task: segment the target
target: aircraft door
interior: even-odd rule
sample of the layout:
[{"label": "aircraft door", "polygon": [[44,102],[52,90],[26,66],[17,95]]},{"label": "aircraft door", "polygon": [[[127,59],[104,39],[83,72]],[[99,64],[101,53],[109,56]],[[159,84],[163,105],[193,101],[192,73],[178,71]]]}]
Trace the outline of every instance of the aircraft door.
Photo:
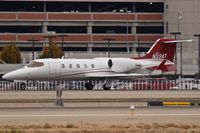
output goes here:
[{"label": "aircraft door", "polygon": [[51,62],[50,61],[49,66],[50,70],[49,68],[50,72],[49,70],[50,75],[57,75],[61,74],[61,64],[56,62]]}]

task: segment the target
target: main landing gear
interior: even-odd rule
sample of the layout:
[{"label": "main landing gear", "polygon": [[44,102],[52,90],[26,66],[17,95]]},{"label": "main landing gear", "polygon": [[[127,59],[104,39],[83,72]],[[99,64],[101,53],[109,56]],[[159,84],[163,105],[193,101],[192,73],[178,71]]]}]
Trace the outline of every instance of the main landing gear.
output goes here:
[{"label": "main landing gear", "polygon": [[[110,90],[111,88],[111,81],[106,81],[106,82],[102,84],[101,82],[100,85],[101,86],[103,89],[104,90]],[[86,91],[87,90],[93,90],[95,83],[91,82],[93,81],[87,81],[85,84]],[[100,86],[99,88],[99,90],[101,90]],[[96,83],[99,84],[97,82]],[[98,86],[99,86],[99,85],[98,85]]]},{"label": "main landing gear", "polygon": [[93,85],[91,81],[87,81],[85,84],[86,91],[87,90],[93,90],[94,85]]}]

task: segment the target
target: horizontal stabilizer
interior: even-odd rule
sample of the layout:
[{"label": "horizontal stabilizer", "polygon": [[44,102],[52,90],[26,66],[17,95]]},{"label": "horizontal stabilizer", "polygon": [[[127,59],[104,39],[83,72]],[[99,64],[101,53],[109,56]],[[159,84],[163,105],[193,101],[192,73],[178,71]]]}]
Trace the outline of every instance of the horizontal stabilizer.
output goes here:
[{"label": "horizontal stabilizer", "polygon": [[167,44],[182,43],[188,43],[194,41],[192,40],[173,40],[171,41],[166,41],[162,43]]}]

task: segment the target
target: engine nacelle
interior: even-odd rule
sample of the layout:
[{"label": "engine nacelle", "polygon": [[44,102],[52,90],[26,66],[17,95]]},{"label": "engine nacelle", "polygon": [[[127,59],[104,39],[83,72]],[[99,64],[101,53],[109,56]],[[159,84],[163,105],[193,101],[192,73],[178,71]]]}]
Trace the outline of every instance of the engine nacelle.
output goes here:
[{"label": "engine nacelle", "polygon": [[133,59],[123,58],[112,58],[114,59],[109,59],[108,62],[109,69],[110,67],[112,71],[117,72],[127,72],[137,69],[141,67],[141,63],[138,61]]}]

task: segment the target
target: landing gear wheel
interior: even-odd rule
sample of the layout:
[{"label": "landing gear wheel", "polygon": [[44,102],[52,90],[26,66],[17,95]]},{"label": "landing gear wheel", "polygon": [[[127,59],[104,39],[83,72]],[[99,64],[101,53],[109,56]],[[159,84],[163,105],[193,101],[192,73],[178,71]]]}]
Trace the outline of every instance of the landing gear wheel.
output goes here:
[{"label": "landing gear wheel", "polygon": [[103,90],[110,90],[111,88],[111,86],[106,86],[106,84],[103,85]]},{"label": "landing gear wheel", "polygon": [[25,90],[27,87],[26,83],[21,83],[20,85],[20,89],[23,90]]},{"label": "landing gear wheel", "polygon": [[86,82],[85,85],[86,90],[93,90],[94,85],[90,82]]}]

